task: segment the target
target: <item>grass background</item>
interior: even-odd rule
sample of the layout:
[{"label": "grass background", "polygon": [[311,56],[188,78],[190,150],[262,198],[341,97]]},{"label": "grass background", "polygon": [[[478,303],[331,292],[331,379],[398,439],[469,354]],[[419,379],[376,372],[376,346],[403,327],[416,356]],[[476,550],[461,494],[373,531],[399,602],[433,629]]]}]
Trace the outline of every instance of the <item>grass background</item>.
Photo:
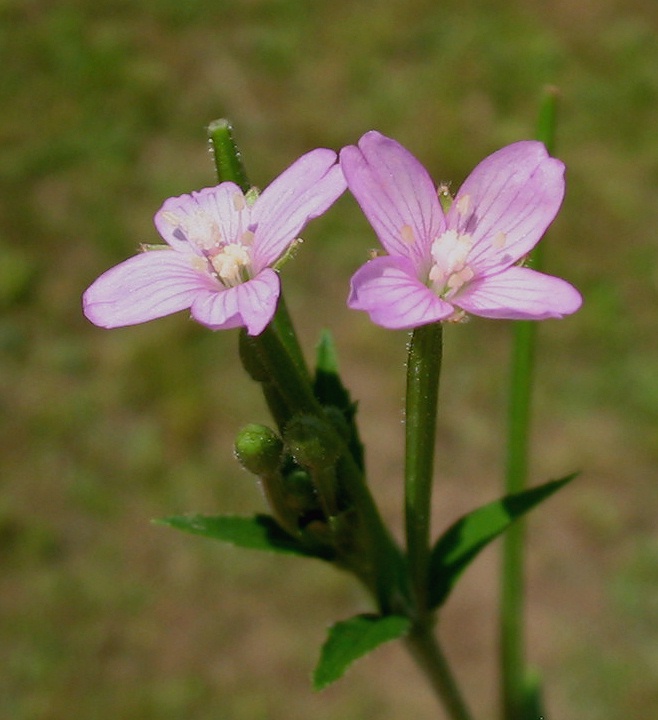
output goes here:
[{"label": "grass background", "polygon": [[[433,699],[400,647],[392,643],[356,666],[341,683],[320,695],[311,693],[308,678],[327,624],[369,607],[354,582],[317,563],[265,557],[227,549],[150,524],[151,518],[187,511],[248,513],[263,509],[259,491],[232,460],[232,438],[241,424],[266,418],[264,406],[236,362],[236,333],[210,333],[180,315],[142,326],[108,332],[93,327],[80,315],[80,293],[100,272],[133,253],[140,242],[158,241],[151,219],[164,198],[214,183],[203,127],[217,116],[232,118],[252,182],[264,185],[303,152],[320,145],[339,148],[373,127],[396,138],[419,156],[437,179],[458,184],[483,156],[507,143],[533,135],[540,88],[551,82],[562,92],[557,154],[568,164],[568,198],[546,241],[547,264],[582,289],[586,305],[574,318],[542,324],[532,476],[536,482],[581,468],[581,478],[530,521],[528,652],[543,674],[549,719],[601,720],[651,716],[658,711],[658,482],[657,252],[658,196],[658,6],[650,0],[445,1],[159,0],[1,0],[0,5],[0,184],[0,458],[0,717],[16,720],[57,720],[73,716],[93,720],[218,720],[437,717]],[[351,198],[344,196],[333,211],[307,228],[303,251],[284,273],[288,303],[310,353],[321,326],[333,327],[346,378],[359,401],[373,487],[384,513],[399,534],[401,527],[401,410],[405,333],[384,332],[344,307],[348,278],[376,242]],[[510,332],[508,324],[478,320],[447,330],[436,504],[436,526],[499,494]],[[495,718],[496,678],[494,668],[497,548],[490,548],[468,572],[445,612],[440,631],[479,718]]]}]

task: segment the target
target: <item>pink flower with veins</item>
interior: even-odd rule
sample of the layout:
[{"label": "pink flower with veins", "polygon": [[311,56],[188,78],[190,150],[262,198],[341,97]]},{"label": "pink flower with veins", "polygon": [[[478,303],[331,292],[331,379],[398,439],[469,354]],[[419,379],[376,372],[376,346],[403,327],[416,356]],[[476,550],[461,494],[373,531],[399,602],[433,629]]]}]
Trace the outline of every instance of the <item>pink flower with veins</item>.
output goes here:
[{"label": "pink flower with veins", "polygon": [[345,190],[346,184],[334,152],[328,149],[316,149],[301,157],[268,186],[252,203],[232,181],[167,200],[154,217],[155,226],[168,245],[146,247],[146,251],[131,258],[104,273],[84,292],[83,305],[85,316],[96,325],[109,328],[138,324],[189,308],[194,319],[212,329],[226,329],[245,326],[250,335],[259,335],[273,318],[280,292],[280,281],[274,266],[292,245],[307,222],[325,212]]},{"label": "pink flower with veins", "polygon": [[446,214],[442,209],[436,187],[422,164],[397,142],[374,131],[366,133],[357,145],[342,149],[339,160],[350,189],[388,254],[370,260],[352,276],[348,306],[368,312],[373,322],[389,329],[407,329],[442,320],[457,319],[465,312],[491,318],[537,320],[562,317],[576,311],[583,301],[577,290],[564,280],[520,266],[520,262],[536,245],[556,215],[564,195],[564,164],[548,155],[543,144],[533,141],[519,141],[492,154],[477,166],[463,184]]}]

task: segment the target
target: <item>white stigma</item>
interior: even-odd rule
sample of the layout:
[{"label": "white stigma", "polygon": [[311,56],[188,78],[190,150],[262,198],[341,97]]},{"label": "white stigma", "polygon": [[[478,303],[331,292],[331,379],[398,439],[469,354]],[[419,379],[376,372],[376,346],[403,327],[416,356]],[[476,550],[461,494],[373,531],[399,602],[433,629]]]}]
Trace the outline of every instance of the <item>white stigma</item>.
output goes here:
[{"label": "white stigma", "polygon": [[434,240],[431,249],[432,258],[434,262],[429,273],[430,287],[442,298],[448,298],[454,294],[476,275],[467,262],[473,243],[471,234],[461,234],[454,230],[448,230]]}]

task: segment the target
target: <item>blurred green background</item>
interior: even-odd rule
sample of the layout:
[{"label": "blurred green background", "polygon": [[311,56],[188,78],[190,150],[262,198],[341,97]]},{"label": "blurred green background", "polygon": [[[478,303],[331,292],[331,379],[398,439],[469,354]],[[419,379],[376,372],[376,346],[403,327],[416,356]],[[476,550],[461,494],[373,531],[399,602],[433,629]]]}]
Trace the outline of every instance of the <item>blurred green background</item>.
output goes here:
[{"label": "blurred green background", "polygon": [[[165,198],[214,184],[203,126],[218,116],[232,119],[252,182],[263,186],[301,153],[320,145],[339,149],[373,127],[396,138],[419,156],[437,180],[460,182],[483,156],[507,143],[533,135],[540,90],[550,82],[562,91],[557,154],[568,164],[568,198],[546,241],[546,265],[581,288],[586,304],[577,316],[541,325],[532,482],[582,469],[580,480],[535,515],[529,525],[528,653],[542,671],[550,719],[601,720],[658,714],[658,344],[656,328],[658,292],[658,5],[652,0],[371,1],[211,0],[1,0],[0,5],[0,183],[0,408],[2,413],[0,525],[0,717],[15,720],[179,720],[314,720],[438,716],[429,692],[398,644],[383,647],[325,693],[313,694],[307,681],[328,624],[370,607],[355,582],[318,563],[248,554],[149,524],[151,518],[188,511],[249,513],[264,508],[258,489],[232,459],[232,439],[243,423],[266,420],[264,405],[236,362],[236,332],[212,334],[180,315],[129,329],[102,331],[83,320],[79,295],[98,274],[157,238],[151,218]],[[346,195],[331,212],[308,227],[298,260],[285,268],[286,295],[310,355],[321,326],[334,328],[344,374],[360,404],[373,488],[388,520],[400,533],[403,370],[406,335],[375,328],[364,315],[345,311],[348,278],[377,242],[352,199]],[[435,526],[499,494],[510,334],[508,323],[478,320],[447,329]],[[498,547],[491,547],[468,572],[445,613],[440,632],[479,718],[495,718],[495,618]]]}]

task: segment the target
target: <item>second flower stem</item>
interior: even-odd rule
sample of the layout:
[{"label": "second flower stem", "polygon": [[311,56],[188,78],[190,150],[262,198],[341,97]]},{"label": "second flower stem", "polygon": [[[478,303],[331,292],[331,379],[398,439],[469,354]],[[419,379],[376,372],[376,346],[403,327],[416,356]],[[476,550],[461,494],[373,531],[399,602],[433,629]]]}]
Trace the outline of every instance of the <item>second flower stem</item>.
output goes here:
[{"label": "second flower stem", "polygon": [[407,366],[406,417],[405,485],[405,511],[408,561],[417,620],[424,624],[428,611],[428,571],[430,552],[431,495],[432,491],[439,381],[442,355],[442,324],[436,323],[416,328],[413,332],[409,346]]},{"label": "second flower stem", "polygon": [[443,327],[440,322],[414,329],[409,345],[407,367],[405,485],[408,566],[413,602],[413,626],[407,639],[407,645],[413,657],[428,679],[437,697],[453,720],[470,720],[471,717],[435,635],[433,612],[429,605],[428,589],[429,584],[431,505],[436,434],[439,384],[442,359],[442,341]]}]

